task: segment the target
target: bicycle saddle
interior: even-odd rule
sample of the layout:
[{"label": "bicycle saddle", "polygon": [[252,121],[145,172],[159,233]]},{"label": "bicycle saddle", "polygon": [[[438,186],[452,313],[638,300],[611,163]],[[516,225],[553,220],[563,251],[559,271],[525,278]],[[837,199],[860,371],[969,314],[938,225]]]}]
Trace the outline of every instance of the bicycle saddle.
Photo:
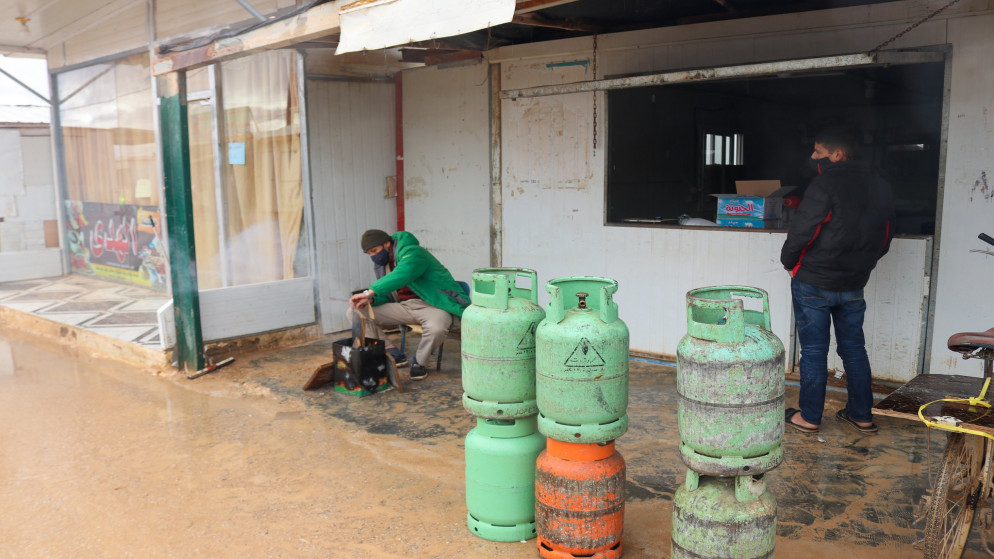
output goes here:
[{"label": "bicycle saddle", "polygon": [[979,348],[994,349],[994,327],[984,332],[970,332],[958,333],[951,336],[947,343],[950,350],[966,354],[971,353]]}]

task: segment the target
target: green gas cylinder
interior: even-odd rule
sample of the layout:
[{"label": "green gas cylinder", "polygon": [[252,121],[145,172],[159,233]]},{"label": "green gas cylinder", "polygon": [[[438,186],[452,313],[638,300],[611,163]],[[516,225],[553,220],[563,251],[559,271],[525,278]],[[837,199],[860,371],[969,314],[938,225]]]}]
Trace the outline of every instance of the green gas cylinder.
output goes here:
[{"label": "green gas cylinder", "polygon": [[701,476],[689,469],[685,483],[676,490],[673,503],[672,537],[671,558],[676,559],[724,558],[729,559],[773,559],[775,545],[777,502],[767,489],[762,476],[741,476],[733,478]]},{"label": "green gas cylinder", "polygon": [[619,286],[614,279],[591,277],[557,278],[547,283],[547,290],[551,297],[545,319],[540,323],[536,333],[536,397],[539,410],[539,430],[547,437],[565,442],[588,443],[606,442],[620,437],[627,429],[629,334],[627,327],[618,317],[618,308],[611,298]]},{"label": "green gas cylinder", "polygon": [[[545,312],[537,303],[537,273],[532,270],[516,268],[488,268],[475,270],[472,276],[472,304],[466,308],[462,317],[462,364],[463,404],[467,411],[479,417],[495,419],[534,416],[538,411],[535,399],[535,333],[537,326],[545,316]],[[519,280],[523,280],[523,286],[518,285]]]},{"label": "green gas cylinder", "polygon": [[[784,428],[784,347],[778,337],[771,332],[768,294],[762,289],[738,286],[722,286],[696,289],[687,293],[687,316],[688,332],[677,347],[678,422],[681,439],[681,458],[689,468],[703,474],[718,476],[756,475],[776,467],[783,459],[782,443]],[[745,299],[754,300],[761,310],[746,310]]]},{"label": "green gas cylinder", "polygon": [[467,525],[471,533],[486,540],[503,542],[522,541],[535,537],[535,465],[537,457],[545,448],[546,439],[537,432],[536,417],[513,420],[496,420],[477,418],[477,426],[467,434],[465,442],[465,462],[467,517]]}]

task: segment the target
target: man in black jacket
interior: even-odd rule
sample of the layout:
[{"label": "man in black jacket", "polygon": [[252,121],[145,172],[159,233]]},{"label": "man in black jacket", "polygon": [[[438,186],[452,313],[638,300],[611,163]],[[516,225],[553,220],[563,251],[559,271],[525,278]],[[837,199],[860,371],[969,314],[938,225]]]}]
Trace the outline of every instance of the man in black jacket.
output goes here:
[{"label": "man in black jacket", "polygon": [[827,360],[831,325],[834,321],[838,355],[842,358],[846,376],[848,397],[846,407],[837,412],[836,417],[845,424],[862,432],[877,431],[871,416],[872,398],[871,373],[863,332],[865,305],[863,290],[877,261],[888,251],[895,222],[894,205],[889,185],[869,172],[868,167],[856,158],[860,143],[859,136],[853,129],[828,128],[817,135],[810,161],[817,172],[792,220],[781,254],[781,262],[790,273],[794,314],[801,351],[799,409],[788,408],[784,419],[788,425],[805,432],[817,432],[822,419],[827,379]]}]

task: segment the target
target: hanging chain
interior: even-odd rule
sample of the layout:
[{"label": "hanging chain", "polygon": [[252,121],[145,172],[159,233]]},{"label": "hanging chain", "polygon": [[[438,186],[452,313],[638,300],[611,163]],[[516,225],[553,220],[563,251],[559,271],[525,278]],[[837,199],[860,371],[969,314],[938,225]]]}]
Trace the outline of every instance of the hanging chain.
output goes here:
[{"label": "hanging chain", "polygon": [[919,26],[960,1],[961,0],[951,0],[950,2],[932,12],[925,17],[882,43],[867,53],[871,55],[876,53],[885,47],[889,45],[898,39]]},{"label": "hanging chain", "polygon": [[[592,92],[593,94],[593,149],[597,150],[597,99],[598,93],[596,90]],[[598,34],[593,34],[593,59],[592,63],[593,71],[593,80],[597,81],[597,58]]]}]

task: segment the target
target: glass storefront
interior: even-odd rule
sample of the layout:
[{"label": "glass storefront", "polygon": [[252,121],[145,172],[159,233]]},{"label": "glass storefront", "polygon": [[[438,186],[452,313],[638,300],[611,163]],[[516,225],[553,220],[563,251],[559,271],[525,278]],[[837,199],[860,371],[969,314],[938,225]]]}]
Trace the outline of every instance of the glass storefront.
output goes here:
[{"label": "glass storefront", "polygon": [[167,289],[166,256],[160,237],[162,230],[159,218],[159,184],[148,54],[137,54],[109,62],[58,74],[59,106],[65,157],[65,180],[67,192],[64,208],[66,215],[68,247],[72,272],[164,290]]},{"label": "glass storefront", "polygon": [[[253,284],[308,276],[303,197],[297,52],[273,51],[187,72],[191,181],[198,280],[201,289]],[[160,179],[158,172],[151,73],[145,53],[61,73],[58,80],[67,187],[66,211],[73,272],[167,290],[166,252],[159,240]]]}]

